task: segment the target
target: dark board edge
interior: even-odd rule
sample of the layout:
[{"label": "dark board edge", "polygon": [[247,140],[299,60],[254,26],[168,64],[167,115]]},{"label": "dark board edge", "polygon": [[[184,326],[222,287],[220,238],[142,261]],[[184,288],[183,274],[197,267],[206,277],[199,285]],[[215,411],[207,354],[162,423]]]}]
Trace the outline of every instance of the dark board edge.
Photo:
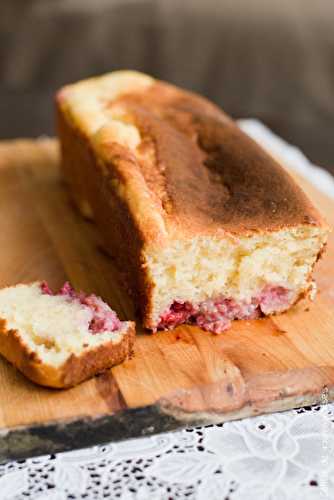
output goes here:
[{"label": "dark board edge", "polygon": [[[81,417],[76,419],[57,421],[34,425],[27,427],[17,427],[0,431],[0,463],[10,460],[22,459],[41,455],[50,454],[84,448],[109,442],[115,442],[133,438],[137,438],[179,429],[182,425],[182,421],[170,414],[164,412],[158,403],[144,407],[122,410],[110,415],[95,417]],[[193,422],[197,424],[195,417]]]},{"label": "dark board edge", "polygon": [[177,406],[173,406],[170,402],[162,400],[156,404],[138,408],[122,410],[113,414],[99,417],[82,417],[78,419],[59,421],[45,424],[33,425],[29,427],[18,427],[0,431],[0,463],[37,456],[52,454],[136,438],[146,437],[160,433],[180,430],[190,426],[209,425],[275,412],[334,401],[334,387],[326,390],[326,396],[324,400],[324,391],[296,396],[291,396],[271,402],[266,407],[258,407],[250,402],[238,410],[227,412],[188,412]]}]

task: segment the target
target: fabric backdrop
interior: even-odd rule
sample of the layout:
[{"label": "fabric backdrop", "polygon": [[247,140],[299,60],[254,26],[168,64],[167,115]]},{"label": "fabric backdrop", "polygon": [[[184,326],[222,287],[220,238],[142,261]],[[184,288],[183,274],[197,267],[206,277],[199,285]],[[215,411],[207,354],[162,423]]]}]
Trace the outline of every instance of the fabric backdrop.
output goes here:
[{"label": "fabric backdrop", "polygon": [[313,160],[334,171],[334,151],[331,128],[334,118],[334,2],[329,0],[164,0],[2,0],[0,20],[0,137],[29,136],[53,132],[52,95],[62,84],[106,71],[122,68],[138,69],[203,93],[214,100],[235,117],[258,117],[287,139],[301,147]]}]

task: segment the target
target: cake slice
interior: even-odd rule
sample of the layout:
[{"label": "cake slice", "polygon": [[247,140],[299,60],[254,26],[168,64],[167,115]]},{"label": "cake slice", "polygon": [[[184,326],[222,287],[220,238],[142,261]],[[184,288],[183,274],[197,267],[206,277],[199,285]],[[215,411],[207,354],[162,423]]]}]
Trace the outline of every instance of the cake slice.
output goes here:
[{"label": "cake slice", "polygon": [[216,333],[224,331],[233,319],[249,319],[285,311],[303,297],[314,294],[312,272],[314,265],[324,249],[329,229],[312,203],[281,165],[238,128],[232,119],[207,99],[136,72],[120,71],[66,86],[57,95],[58,127],[62,153],[62,168],[73,197],[83,214],[96,220],[108,251],[115,257],[119,268],[126,273],[127,284],[140,308],[144,326],[152,330],[172,328],[186,322]]},{"label": "cake slice", "polygon": [[135,326],[133,322],[121,322],[114,311],[100,298],[94,295],[86,295],[82,292],[77,293],[67,282],[58,293],[53,293],[45,282],[37,282],[32,284],[21,284],[0,290],[0,353],[18,369],[31,380],[41,385],[58,388],[66,388],[77,384],[123,361],[131,354],[135,336]]}]

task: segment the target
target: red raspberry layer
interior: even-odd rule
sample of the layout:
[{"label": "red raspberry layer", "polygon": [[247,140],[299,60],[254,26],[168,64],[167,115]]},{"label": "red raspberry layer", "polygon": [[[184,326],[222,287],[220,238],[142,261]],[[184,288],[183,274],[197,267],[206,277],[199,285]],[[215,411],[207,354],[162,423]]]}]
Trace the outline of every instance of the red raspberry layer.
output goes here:
[{"label": "red raspberry layer", "polygon": [[269,314],[275,312],[280,312],[288,308],[291,303],[292,297],[291,291],[286,288],[279,286],[266,286],[258,296],[253,298],[250,302],[238,302],[230,298],[226,298],[221,296],[215,299],[209,299],[197,305],[193,305],[189,302],[180,302],[174,301],[170,308],[161,315],[157,329],[165,330],[174,328],[183,323],[187,323],[194,324],[206,330],[217,334],[221,333],[230,327],[232,320],[239,319],[254,319],[259,317],[263,314]]},{"label": "red raspberry layer", "polygon": [[116,313],[99,297],[93,294],[87,295],[83,292],[76,292],[69,282],[65,282],[63,286],[58,292],[54,293],[50,288],[47,282],[41,282],[41,290],[43,294],[58,296],[64,296],[73,301],[79,301],[83,306],[87,307],[92,311],[93,315],[89,325],[89,330],[94,334],[119,330],[121,326],[121,322],[118,318]]}]

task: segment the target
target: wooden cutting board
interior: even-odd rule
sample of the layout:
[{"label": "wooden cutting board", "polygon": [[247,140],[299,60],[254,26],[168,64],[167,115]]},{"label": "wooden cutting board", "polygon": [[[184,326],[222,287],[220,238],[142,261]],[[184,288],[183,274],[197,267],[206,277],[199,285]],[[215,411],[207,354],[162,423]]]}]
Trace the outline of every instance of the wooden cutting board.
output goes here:
[{"label": "wooden cutting board", "polygon": [[[65,391],[42,388],[31,383],[4,360],[0,358],[0,460],[61,451],[110,441],[142,436],[195,424],[220,422],[334,399],[334,235],[329,240],[328,251],[317,267],[316,276],[320,290],[314,304],[302,303],[288,313],[269,319],[235,322],[230,330],[218,337],[194,327],[182,326],[173,331],[153,335],[143,333],[138,322],[138,335],[133,359],[77,387]],[[59,177],[57,142],[49,139],[34,141],[19,140],[0,144],[0,286],[45,279],[54,287],[58,287],[68,278],[76,288],[102,295],[123,318],[134,318],[133,306],[122,289],[120,279],[110,259],[101,251],[98,234],[93,224],[82,219],[72,207]],[[326,215],[329,222],[334,224],[334,202],[317,191],[304,180],[300,180],[304,188]]]}]

